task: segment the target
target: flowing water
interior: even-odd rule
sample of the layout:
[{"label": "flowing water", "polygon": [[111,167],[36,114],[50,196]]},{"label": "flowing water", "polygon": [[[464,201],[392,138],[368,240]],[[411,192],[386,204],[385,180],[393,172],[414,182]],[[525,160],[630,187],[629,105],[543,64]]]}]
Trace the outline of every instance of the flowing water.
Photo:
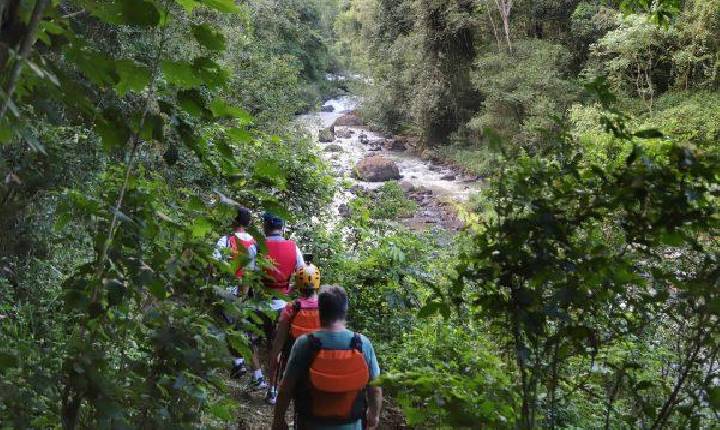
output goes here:
[{"label": "flowing water", "polygon": [[[455,202],[467,200],[472,193],[480,191],[480,183],[463,177],[447,167],[436,165],[408,152],[387,151],[383,149],[379,154],[397,163],[403,180],[418,188],[431,190],[434,202]],[[352,177],[352,170],[358,162],[371,153],[370,146],[361,144],[358,135],[365,134],[370,141],[384,139],[382,135],[372,132],[365,127],[337,127],[336,131],[348,128],[354,132],[350,138],[342,138],[336,137],[334,142],[319,143],[323,158],[331,165],[336,176],[346,180],[352,186],[338,193],[334,199],[333,209],[337,215],[340,207],[354,197],[352,190],[353,186],[358,185],[366,189],[374,189],[383,185],[378,182],[366,182],[357,180]],[[342,97],[327,101],[325,105],[333,106],[333,112],[313,112],[298,117],[298,122],[309,131],[317,143],[320,129],[330,127],[341,115],[357,108],[359,101],[357,97]],[[429,219],[438,216],[438,208],[429,207],[420,211],[420,215],[424,215]],[[325,152],[324,148],[331,144],[336,144],[342,146],[342,152]],[[448,174],[457,175],[457,180],[442,180]]]}]

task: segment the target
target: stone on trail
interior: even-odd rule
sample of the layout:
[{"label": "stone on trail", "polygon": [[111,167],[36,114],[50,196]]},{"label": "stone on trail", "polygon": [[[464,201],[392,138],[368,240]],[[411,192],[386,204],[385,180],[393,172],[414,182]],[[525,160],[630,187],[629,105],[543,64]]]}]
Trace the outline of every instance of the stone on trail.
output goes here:
[{"label": "stone on trail", "polygon": [[321,107],[321,112],[332,112],[334,111],[334,107],[331,105],[324,105],[322,106]]},{"label": "stone on trail", "polygon": [[353,171],[355,177],[361,180],[369,182],[382,182],[400,179],[400,174],[398,165],[396,163],[381,156],[376,156],[372,157],[367,157],[363,159],[358,163]]},{"label": "stone on trail", "polygon": [[349,113],[345,114],[340,117],[333,123],[333,127],[339,127],[337,126],[346,127],[358,127],[363,126],[363,121],[354,111]]},{"label": "stone on trail", "polygon": [[325,128],[320,130],[319,135],[319,141],[322,142],[330,142],[334,141],[335,138],[334,133],[334,127],[328,127],[330,128]]}]

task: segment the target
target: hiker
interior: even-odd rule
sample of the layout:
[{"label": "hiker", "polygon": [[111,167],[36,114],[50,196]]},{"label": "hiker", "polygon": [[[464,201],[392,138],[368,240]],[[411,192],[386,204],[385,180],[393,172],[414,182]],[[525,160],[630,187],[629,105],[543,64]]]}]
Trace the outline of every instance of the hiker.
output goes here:
[{"label": "hiker", "polygon": [[365,337],[346,329],[346,318],[348,310],[348,298],[342,286],[323,287],[318,298],[321,330],[299,337],[292,348],[278,396],[274,414],[272,430],[287,430],[286,412],[292,399],[295,403],[295,429],[349,430],[374,429],[378,428],[382,397],[381,388],[368,383],[379,377],[380,371],[371,342]]},{"label": "hiker", "polygon": [[274,298],[273,309],[280,310],[284,308],[285,304],[284,301],[280,306],[280,297],[287,296],[290,292],[290,282],[294,273],[298,270],[302,269],[305,265],[303,255],[294,241],[283,238],[284,220],[269,212],[264,213],[264,225],[265,241],[267,248],[267,258],[273,262],[273,267],[266,269],[265,285],[273,293],[277,295]]},{"label": "hiker", "polygon": [[[221,260],[229,253],[230,257],[241,261],[236,270],[235,275],[239,284],[228,290],[233,297],[246,297],[251,295],[245,275],[246,271],[255,269],[255,261],[257,253],[257,247],[255,239],[246,231],[251,225],[251,213],[246,207],[239,207],[236,216],[231,225],[233,232],[220,238],[217,243],[214,253],[214,259]],[[267,387],[262,373],[260,355],[258,349],[258,338],[251,333],[252,361],[254,384],[263,389]],[[231,376],[235,378],[241,378],[248,370],[245,361],[237,352],[230,348],[233,355],[232,361]],[[224,316],[229,323],[235,323],[232,318]],[[242,258],[246,258],[246,264],[242,265]]]},{"label": "hiker", "polygon": [[270,380],[274,382],[266,397],[266,401],[271,404],[276,404],[278,382],[288,358],[292,346],[297,338],[303,335],[311,333],[320,329],[320,319],[318,305],[318,292],[320,288],[321,278],[319,269],[306,258],[306,265],[296,272],[294,288],[300,293],[300,297],[294,301],[287,304],[280,315],[274,337],[268,365]]}]

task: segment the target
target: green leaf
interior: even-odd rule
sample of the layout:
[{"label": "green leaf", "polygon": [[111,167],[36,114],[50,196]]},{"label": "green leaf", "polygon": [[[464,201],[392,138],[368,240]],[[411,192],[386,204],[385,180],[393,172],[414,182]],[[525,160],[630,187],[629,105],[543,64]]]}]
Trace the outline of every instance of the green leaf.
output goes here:
[{"label": "green leaf", "polygon": [[226,131],[227,134],[234,142],[243,143],[249,142],[252,138],[252,134],[243,128],[233,128]]},{"label": "green leaf", "polygon": [[707,389],[708,399],[709,402],[712,407],[716,410],[720,410],[720,387],[715,386],[717,387],[711,387]]},{"label": "green leaf", "polygon": [[225,36],[219,31],[215,30],[206,24],[193,26],[193,35],[198,43],[208,49],[214,51],[223,51],[225,48]]},{"label": "green leaf", "polygon": [[131,91],[138,92],[142,91],[150,82],[151,78],[151,73],[148,68],[132,60],[121,60],[115,62],[115,67],[120,79],[118,83],[115,86],[115,90],[121,98]]},{"label": "green leaf", "polygon": [[210,108],[214,116],[218,118],[223,117],[230,117],[237,118],[241,124],[249,124],[252,120],[252,116],[246,111],[238,107],[229,104],[220,98],[217,98],[210,103]]},{"label": "green leaf", "polygon": [[200,3],[194,0],[176,0],[177,4],[178,4],[189,14],[191,14],[195,8],[200,6]]},{"label": "green leaf", "polygon": [[102,139],[104,149],[107,151],[111,151],[112,149],[124,147],[127,143],[131,135],[131,131],[126,124],[122,121],[122,117],[121,113],[114,110],[109,110],[104,113],[102,118],[98,121],[95,129]]},{"label": "green leaf", "polygon": [[125,25],[143,27],[152,27],[157,26],[160,22],[160,13],[153,2],[145,0],[114,0],[109,2],[92,0],[85,0],[78,3],[89,10],[92,15],[107,23],[117,25]]},{"label": "green leaf", "polygon": [[193,238],[201,238],[205,236],[212,231],[213,227],[211,222],[206,218],[197,218],[193,223],[192,228],[192,232]]},{"label": "green leaf", "polygon": [[179,106],[189,114],[196,117],[205,119],[211,117],[211,112],[205,107],[205,103],[202,96],[198,90],[193,89],[184,91],[178,92],[177,97]]},{"label": "green leaf", "polygon": [[202,80],[195,72],[195,66],[192,64],[183,62],[163,61],[161,64],[161,69],[167,81],[171,84],[186,89],[196,87],[202,84]]},{"label": "green leaf", "polygon": [[192,65],[194,68],[196,75],[203,85],[207,86],[210,89],[215,89],[224,85],[227,81],[229,77],[229,73],[213,60],[207,57],[198,57],[193,61]]},{"label": "green leaf", "polygon": [[201,0],[202,4],[208,7],[224,13],[236,13],[240,11],[240,10],[236,5],[234,0]]},{"label": "green leaf", "polygon": [[75,46],[67,51],[67,58],[77,66],[81,73],[87,77],[93,83],[101,87],[109,85],[114,85],[119,79],[116,70],[114,61],[113,61],[103,54],[93,49],[83,46]]}]

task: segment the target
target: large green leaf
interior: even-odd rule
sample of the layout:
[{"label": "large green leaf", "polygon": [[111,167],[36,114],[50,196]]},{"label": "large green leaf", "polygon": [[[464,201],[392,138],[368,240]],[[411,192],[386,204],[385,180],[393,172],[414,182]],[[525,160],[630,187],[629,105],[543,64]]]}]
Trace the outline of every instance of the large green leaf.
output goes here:
[{"label": "large green leaf", "polygon": [[149,83],[151,79],[151,73],[148,68],[132,60],[121,60],[115,62],[115,67],[120,78],[118,83],[115,85],[115,89],[119,96],[125,96],[129,91],[139,92],[143,90]]},{"label": "large green leaf", "polygon": [[161,64],[161,69],[165,77],[168,82],[181,88],[189,89],[190,88],[196,87],[202,84],[202,80],[196,73],[194,64],[183,62],[163,61]]},{"label": "large green leaf", "polygon": [[207,57],[198,57],[193,62],[193,66],[196,74],[204,85],[211,89],[216,89],[224,85],[229,80],[229,73],[217,63],[213,60]]},{"label": "large green leaf", "polygon": [[150,27],[157,26],[160,22],[161,14],[154,2],[143,0],[114,0],[110,1],[82,0],[77,3],[86,8],[94,16],[107,23],[117,25],[124,25],[144,27]]},{"label": "large green leaf", "polygon": [[210,8],[226,13],[236,13],[240,10],[237,6],[234,0],[201,0],[202,4]]},{"label": "large green leaf", "polygon": [[223,51],[225,48],[225,36],[219,31],[215,30],[206,24],[193,26],[192,32],[194,37],[199,44],[212,51]]},{"label": "large green leaf", "polygon": [[241,124],[249,124],[252,120],[252,116],[248,112],[241,108],[229,104],[220,98],[217,98],[211,102],[210,109],[213,115],[218,118],[223,117],[230,117],[238,119]]}]

